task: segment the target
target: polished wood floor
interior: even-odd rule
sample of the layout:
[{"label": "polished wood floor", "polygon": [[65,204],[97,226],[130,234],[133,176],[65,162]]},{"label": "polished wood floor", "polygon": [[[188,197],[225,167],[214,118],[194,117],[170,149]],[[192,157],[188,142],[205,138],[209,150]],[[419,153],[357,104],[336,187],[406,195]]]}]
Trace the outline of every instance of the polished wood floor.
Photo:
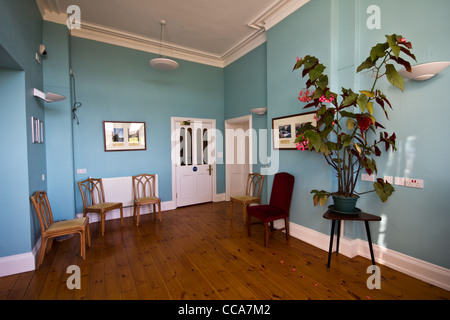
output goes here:
[{"label": "polished wood floor", "polygon": [[[282,233],[274,234],[270,240],[270,248],[263,248],[263,226],[253,225],[253,236],[248,238],[238,206],[231,220],[228,216],[229,203],[221,202],[194,206],[163,212],[162,224],[152,215],[142,215],[139,228],[134,225],[132,218],[124,218],[125,226],[121,229],[120,220],[107,221],[105,236],[101,236],[99,223],[91,224],[91,247],[87,249],[87,260],[80,259],[77,237],[54,243],[52,249],[46,256],[43,264],[39,270],[0,278],[0,300],[38,299],[87,300],[106,299],[223,300],[304,300],[308,299],[319,300],[397,300],[416,299],[449,300],[450,293],[381,265],[381,289],[367,289],[366,282],[369,276],[366,271],[371,261],[361,257],[350,258],[333,255],[331,269],[326,268],[327,253],[293,237],[287,243]],[[71,265],[79,265],[81,273],[81,290],[68,290],[66,283],[69,276],[66,269]]]}]

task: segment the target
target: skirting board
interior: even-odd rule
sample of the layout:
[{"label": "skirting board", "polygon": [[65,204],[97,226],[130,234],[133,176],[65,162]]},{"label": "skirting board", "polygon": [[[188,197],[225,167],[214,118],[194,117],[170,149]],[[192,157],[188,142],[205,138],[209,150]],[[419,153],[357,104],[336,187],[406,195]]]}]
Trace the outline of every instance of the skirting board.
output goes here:
[{"label": "skirting board", "polygon": [[[373,244],[375,263],[387,266],[393,269],[413,277],[449,291],[450,291],[450,269],[445,268],[392,250]],[[310,229],[294,223],[290,221],[290,236],[294,237],[305,242],[328,252],[330,239],[329,235]],[[340,236],[339,253],[351,258],[359,255],[370,260],[370,254],[368,242],[360,239],[351,239]],[[284,222],[275,222],[274,227],[279,228],[284,227]],[[333,244],[333,253],[336,249],[336,235]]]}]

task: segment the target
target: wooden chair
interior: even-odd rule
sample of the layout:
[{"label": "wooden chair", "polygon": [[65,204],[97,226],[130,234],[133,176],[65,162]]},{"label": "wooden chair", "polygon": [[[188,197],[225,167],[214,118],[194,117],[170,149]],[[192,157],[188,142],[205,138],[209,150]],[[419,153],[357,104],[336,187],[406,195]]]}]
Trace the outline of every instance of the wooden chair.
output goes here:
[{"label": "wooden chair", "polygon": [[46,251],[49,252],[52,246],[53,238],[77,233],[80,235],[80,254],[84,260],[86,257],[86,240],[89,247],[90,245],[89,218],[87,217],[63,221],[54,222],[52,212],[46,192],[47,191],[36,191],[30,198],[39,219],[41,230],[41,244],[40,251],[37,263],[37,268],[39,268],[43,261]]},{"label": "wooden chair", "polygon": [[[283,172],[275,174],[270,200],[268,205],[250,206],[247,211],[247,221],[248,235],[251,236],[251,217],[254,217],[260,220],[264,223],[264,246],[268,248],[269,241],[269,237],[272,233],[285,230],[286,232],[286,240],[289,240],[289,214],[295,178],[291,174]],[[278,229],[274,229],[273,222],[274,220],[284,219],[285,227]],[[270,223],[270,229],[268,228]]]},{"label": "wooden chair", "polygon": [[257,173],[248,174],[248,176],[246,187],[246,194],[241,196],[235,196],[230,198],[230,218],[233,214],[233,202],[241,203],[243,207],[243,220],[245,225],[247,216],[247,206],[254,203],[261,204],[261,193],[264,180],[265,176]]},{"label": "wooden chair", "polygon": [[101,218],[101,228],[102,236],[104,235],[105,227],[105,213],[116,209],[120,209],[120,214],[121,224],[123,228],[123,203],[105,202],[105,198],[102,180],[101,178],[99,179],[89,178],[85,180],[78,182],[78,185],[82,196],[83,204],[83,214],[84,218],[88,213],[93,213],[100,214]]},{"label": "wooden chair", "polygon": [[153,212],[156,213],[156,205],[158,205],[159,220],[161,223],[161,200],[155,196],[155,185],[156,175],[152,174],[141,174],[132,177],[134,193],[134,205],[133,218],[136,214],[136,226],[140,225],[139,224],[140,214],[140,207],[146,205],[153,205]]}]

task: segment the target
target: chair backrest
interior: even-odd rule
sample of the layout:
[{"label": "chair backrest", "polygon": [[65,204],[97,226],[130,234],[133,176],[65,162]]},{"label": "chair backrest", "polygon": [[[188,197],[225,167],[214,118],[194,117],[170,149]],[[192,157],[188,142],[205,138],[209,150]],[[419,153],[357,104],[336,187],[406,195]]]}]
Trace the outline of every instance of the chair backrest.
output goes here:
[{"label": "chair backrest", "polygon": [[101,178],[97,179],[91,178],[86,179],[86,180],[78,182],[78,184],[82,197],[84,209],[88,207],[96,204],[105,202],[105,198],[102,180]]},{"label": "chair backrest", "polygon": [[248,176],[247,184],[246,189],[246,195],[249,196],[253,196],[259,198],[260,198],[264,179],[265,176],[262,175],[258,173],[249,173]]},{"label": "chair backrest", "polygon": [[46,192],[47,191],[36,191],[30,198],[33,205],[37,214],[40,223],[41,229],[41,233],[44,233],[50,226],[53,222],[53,217],[51,209]]},{"label": "chair backrest", "polygon": [[141,175],[133,176],[132,179],[133,183],[134,199],[146,197],[155,197],[155,185],[156,175],[152,174],[139,174]]},{"label": "chair backrest", "polygon": [[294,184],[295,180],[294,176],[286,172],[276,173],[275,175],[271,193],[270,201],[269,204],[276,207],[280,208],[284,210],[285,214],[289,215],[289,213],[291,202]]}]

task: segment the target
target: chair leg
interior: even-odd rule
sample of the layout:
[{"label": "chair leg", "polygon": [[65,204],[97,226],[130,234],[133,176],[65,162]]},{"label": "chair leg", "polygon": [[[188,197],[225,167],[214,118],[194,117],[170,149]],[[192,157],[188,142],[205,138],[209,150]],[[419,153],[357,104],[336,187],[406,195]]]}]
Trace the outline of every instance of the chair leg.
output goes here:
[{"label": "chair leg", "polygon": [[247,215],[247,226],[248,236],[251,236],[252,235],[251,228],[251,216],[249,215]]},{"label": "chair leg", "polygon": [[101,228],[102,236],[104,236],[105,228],[105,214],[103,211],[101,214]]},{"label": "chair leg", "polygon": [[45,238],[41,238],[41,246],[39,254],[36,268],[38,269],[42,263],[44,258],[46,249],[47,241],[49,239]]},{"label": "chair leg", "polygon": [[268,222],[264,222],[264,245],[267,249],[269,242],[269,234],[270,236],[269,224]]},{"label": "chair leg", "polygon": [[160,224],[162,222],[161,217],[161,202],[158,202],[158,212]]},{"label": "chair leg", "polygon": [[243,207],[243,221],[244,225],[246,223],[247,209],[247,205],[244,204]]},{"label": "chair leg", "polygon": [[86,236],[85,234],[85,230],[78,232],[80,237],[80,254],[83,259],[84,261],[86,257],[86,244],[85,240]]},{"label": "chair leg", "polygon": [[53,244],[53,240],[55,239],[51,238],[49,239],[48,239],[46,247],[47,247],[47,248],[46,252],[48,253],[51,249]]},{"label": "chair leg", "polygon": [[286,240],[289,240],[290,235],[289,232],[289,219],[287,218],[283,219],[285,220],[285,226]]},{"label": "chair leg", "polygon": [[136,226],[139,226],[140,214],[140,205],[137,206],[136,217]]},{"label": "chair leg", "polygon": [[231,199],[230,204],[230,218],[232,218],[233,214],[233,202]]},{"label": "chair leg", "polygon": [[87,243],[90,248],[91,243],[90,238],[90,230],[89,221],[86,226],[86,231]]},{"label": "chair leg", "polygon": [[120,208],[120,212],[121,226],[123,227],[124,226],[123,221],[123,205],[121,205]]}]

